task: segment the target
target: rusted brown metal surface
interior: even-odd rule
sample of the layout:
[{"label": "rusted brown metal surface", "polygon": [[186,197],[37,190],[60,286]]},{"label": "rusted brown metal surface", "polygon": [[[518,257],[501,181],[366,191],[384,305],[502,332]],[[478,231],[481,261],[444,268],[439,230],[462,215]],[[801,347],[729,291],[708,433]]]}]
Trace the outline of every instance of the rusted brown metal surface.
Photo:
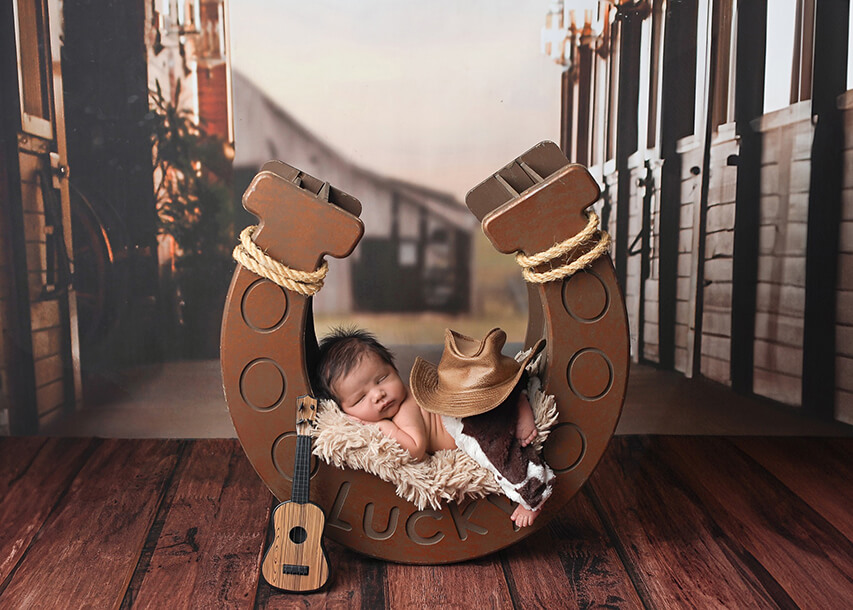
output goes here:
[{"label": "rusted brown metal surface", "polygon": [[[442,506],[442,510],[419,510],[396,495],[393,486],[367,473],[312,464],[311,497],[327,514],[326,536],[363,554],[397,562],[427,564],[450,563],[479,557],[513,544],[546,524],[582,486],[599,460],[620,416],[628,374],[628,331],[624,304],[609,258],[604,257],[570,279],[530,288],[531,306],[526,343],[545,337],[548,363],[543,382],[546,392],[556,395],[561,415],[546,445],[544,455],[557,474],[554,492],[534,526],[517,531],[508,517],[514,508],[506,498],[498,496]],[[309,392],[308,363],[316,345],[310,299],[288,291],[238,266],[228,296],[223,323],[221,359],[226,398],[238,436],[257,473],[280,500],[288,500],[296,436],[294,428],[296,397]],[[579,232],[587,223],[583,211],[598,199],[599,188],[583,166],[571,165],[553,143],[542,143],[471,190],[466,202],[500,252],[536,253]],[[324,255],[346,257],[363,234],[358,201],[332,187],[329,202],[318,196],[323,183],[277,161],[264,166],[244,195],[244,206],[262,220],[254,241],[271,256],[294,269],[315,270]]]}]

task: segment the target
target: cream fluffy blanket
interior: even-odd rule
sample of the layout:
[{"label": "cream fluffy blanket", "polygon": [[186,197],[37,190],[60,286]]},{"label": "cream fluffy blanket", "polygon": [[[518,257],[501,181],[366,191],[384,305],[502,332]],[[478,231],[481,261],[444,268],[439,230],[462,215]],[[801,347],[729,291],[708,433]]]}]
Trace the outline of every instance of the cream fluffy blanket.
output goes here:
[{"label": "cream fluffy blanket", "polygon": [[[479,497],[502,492],[492,473],[459,449],[439,451],[420,462],[415,462],[409,453],[391,439],[385,436],[374,426],[358,424],[348,419],[332,400],[321,400],[316,420],[318,425],[314,431],[313,453],[329,464],[369,472],[394,485],[397,495],[422,509],[429,505],[438,510],[442,502],[458,502],[467,497]],[[542,367],[544,354],[541,354],[528,365],[529,380],[528,395],[534,413],[539,435],[533,444],[537,450],[541,449],[558,415],[555,398],[541,392],[541,382],[537,375]],[[524,353],[515,357],[521,359]]]}]

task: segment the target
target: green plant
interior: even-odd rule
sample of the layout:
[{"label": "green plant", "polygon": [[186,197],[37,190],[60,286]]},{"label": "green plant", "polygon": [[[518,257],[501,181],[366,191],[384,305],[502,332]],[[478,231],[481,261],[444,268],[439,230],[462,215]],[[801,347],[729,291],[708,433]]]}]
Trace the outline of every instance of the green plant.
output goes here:
[{"label": "green plant", "polygon": [[[226,257],[233,238],[230,219],[232,203],[231,192],[223,177],[228,175],[230,160],[223,141],[217,137],[206,133],[203,127],[196,124],[190,111],[179,107],[177,103],[164,97],[159,81],[151,93],[152,111],[150,116],[151,138],[154,154],[155,196],[159,233],[172,236],[177,245],[177,260],[200,257],[217,258]],[[174,97],[179,100],[181,84],[178,80]]]},{"label": "green plant", "polygon": [[[155,198],[159,235],[173,238],[176,247],[172,248],[171,265],[161,267],[160,279],[165,351],[169,357],[215,357],[218,352],[219,309],[223,301],[233,266],[230,254],[234,242],[233,227],[233,198],[227,179],[230,175],[230,160],[224,140],[204,132],[204,128],[196,123],[191,112],[166,99],[158,82],[155,90],[151,92],[150,134],[153,152]],[[180,100],[180,81],[173,97]]]}]

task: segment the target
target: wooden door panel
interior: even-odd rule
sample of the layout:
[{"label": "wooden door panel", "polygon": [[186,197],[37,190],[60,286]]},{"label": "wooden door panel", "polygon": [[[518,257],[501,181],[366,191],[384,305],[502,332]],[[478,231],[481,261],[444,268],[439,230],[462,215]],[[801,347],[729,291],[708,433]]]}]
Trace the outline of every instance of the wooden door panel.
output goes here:
[{"label": "wooden door panel", "polygon": [[[71,235],[69,190],[64,169],[66,162],[61,65],[61,2],[57,0],[13,0],[14,29],[18,68],[17,83],[20,105],[20,130],[17,134],[18,173],[10,176],[21,196],[19,204],[16,248],[24,248],[13,263],[12,276],[27,280],[9,284],[18,286],[18,294],[9,295],[17,301],[20,320],[11,315],[2,321],[6,330],[12,325],[29,329],[31,349],[24,348],[22,353],[33,358],[27,367],[30,372],[25,378],[12,380],[21,389],[6,394],[26,396],[25,404],[16,407],[15,419],[27,423],[17,432],[33,433],[32,422],[45,422],[44,415],[61,412],[58,407],[73,404],[79,397],[79,365],[76,324],[76,301],[71,281]],[[26,345],[26,335],[20,339]]]},{"label": "wooden door panel", "polygon": [[37,416],[41,418],[49,415],[66,402],[66,385],[63,379],[59,379],[36,389],[36,394]]}]

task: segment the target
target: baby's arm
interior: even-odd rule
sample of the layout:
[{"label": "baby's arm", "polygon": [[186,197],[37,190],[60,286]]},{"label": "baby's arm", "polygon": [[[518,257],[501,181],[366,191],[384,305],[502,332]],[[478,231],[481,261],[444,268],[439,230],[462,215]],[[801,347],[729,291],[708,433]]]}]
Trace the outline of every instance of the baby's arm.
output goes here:
[{"label": "baby's arm", "polygon": [[399,410],[392,419],[381,420],[377,425],[382,433],[398,442],[401,446],[409,452],[416,461],[422,460],[426,454],[427,440],[426,428],[419,408],[410,395],[404,402]]},{"label": "baby's arm", "polygon": [[422,460],[425,455],[425,435],[419,435],[417,430],[408,429],[404,429],[397,425],[393,420],[385,419],[376,423],[380,431],[386,436],[393,439],[404,449],[408,450],[409,452],[416,461]]}]

